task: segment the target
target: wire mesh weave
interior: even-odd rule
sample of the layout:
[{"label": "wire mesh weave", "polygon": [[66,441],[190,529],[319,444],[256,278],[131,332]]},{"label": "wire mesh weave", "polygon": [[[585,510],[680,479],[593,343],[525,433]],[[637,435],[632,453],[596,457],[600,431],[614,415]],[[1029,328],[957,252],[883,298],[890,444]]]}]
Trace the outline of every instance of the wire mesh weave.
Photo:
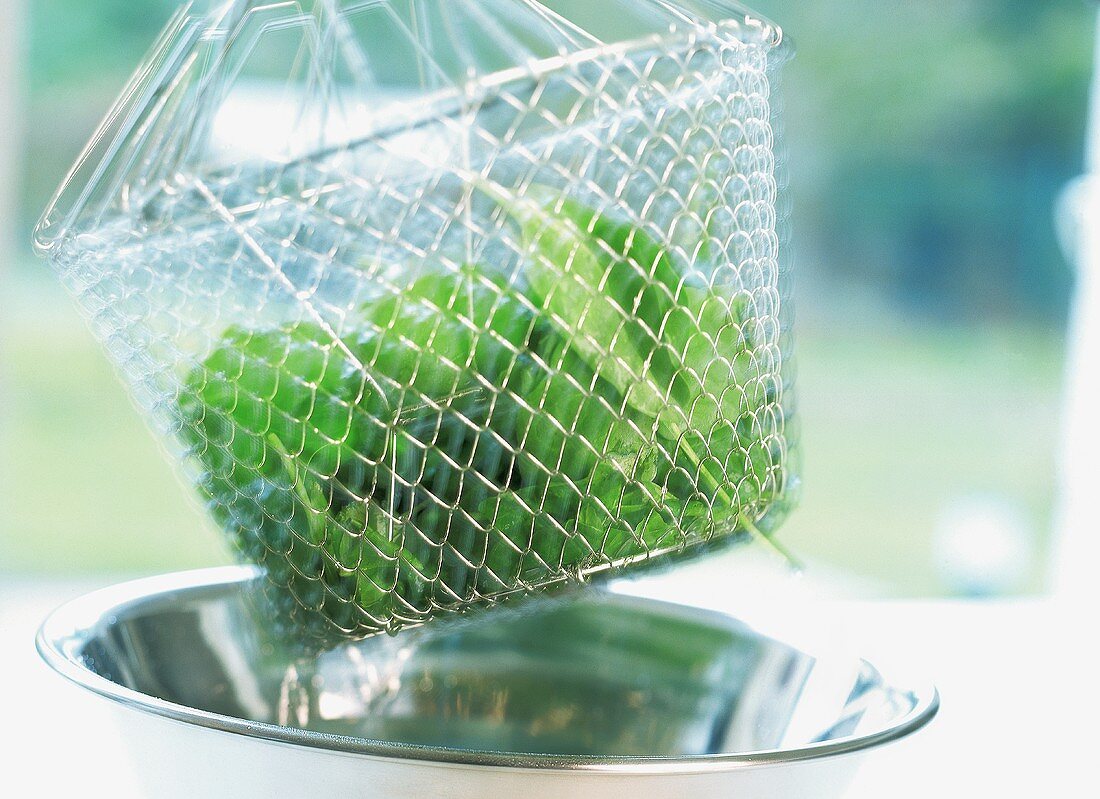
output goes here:
[{"label": "wire mesh weave", "polygon": [[37,239],[78,299],[143,408],[187,465],[213,515],[245,557],[265,566],[283,615],[311,632],[363,635],[670,554],[695,552],[773,529],[787,510],[793,485],[787,359],[789,324],[781,251],[771,85],[783,54],[778,29],[719,3],[611,3],[643,35],[607,42],[546,3],[529,0],[390,0],[316,3],[234,2],[209,14],[180,12],[43,218]]}]

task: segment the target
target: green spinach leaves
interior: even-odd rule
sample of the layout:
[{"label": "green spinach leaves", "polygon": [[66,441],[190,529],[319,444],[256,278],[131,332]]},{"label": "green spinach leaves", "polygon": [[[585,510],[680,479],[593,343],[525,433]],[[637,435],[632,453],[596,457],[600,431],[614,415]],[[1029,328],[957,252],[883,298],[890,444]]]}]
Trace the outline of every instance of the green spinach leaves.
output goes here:
[{"label": "green spinach leaves", "polygon": [[214,515],[246,557],[260,563],[297,604],[346,634],[363,634],[423,620],[441,608],[454,608],[583,576],[592,571],[752,530],[782,494],[785,448],[777,371],[756,339],[750,295],[714,289],[678,263],[642,227],[539,187],[525,197],[501,202],[515,232],[523,267],[510,277],[472,263],[451,272],[442,268],[362,305],[342,322],[338,339],[308,320],[262,330],[231,329],[186,379],[179,403],[183,437],[202,469],[200,481]]}]

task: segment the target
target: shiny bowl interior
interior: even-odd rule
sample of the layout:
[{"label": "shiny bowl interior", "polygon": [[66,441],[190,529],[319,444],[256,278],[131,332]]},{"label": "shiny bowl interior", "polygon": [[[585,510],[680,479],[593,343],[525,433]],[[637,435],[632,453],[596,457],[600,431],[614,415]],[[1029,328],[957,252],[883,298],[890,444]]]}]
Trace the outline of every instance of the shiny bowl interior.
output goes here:
[{"label": "shiny bowl interior", "polygon": [[263,619],[256,571],[225,567],[126,583],[79,599],[55,612],[42,627],[37,645],[49,665],[81,686],[142,712],[263,739],[345,752],[447,762],[528,767],[644,767],[649,762],[694,768],[805,760],[858,751],[905,736],[930,721],[939,706],[934,689],[893,685],[865,660],[813,656],[722,614],[593,590],[402,633],[347,643],[320,653],[304,654],[268,631]]}]

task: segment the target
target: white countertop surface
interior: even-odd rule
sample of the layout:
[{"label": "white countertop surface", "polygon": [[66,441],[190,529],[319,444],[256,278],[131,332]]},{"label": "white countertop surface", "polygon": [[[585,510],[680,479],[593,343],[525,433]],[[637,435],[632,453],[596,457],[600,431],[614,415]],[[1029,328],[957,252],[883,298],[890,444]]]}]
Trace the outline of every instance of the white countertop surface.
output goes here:
[{"label": "white countertop surface", "polygon": [[[1100,749],[1100,696],[1094,687],[1100,666],[1096,611],[1047,599],[1008,601],[913,601],[829,602],[827,635],[857,644],[869,659],[883,658],[932,677],[941,691],[943,706],[938,720],[908,741],[878,750],[867,762],[849,799],[992,797],[996,799],[1100,796],[1100,777],[1092,759]],[[69,598],[112,581],[32,582],[9,578],[0,582],[0,661],[5,679],[4,722],[0,731],[0,797],[107,795],[121,799],[141,797],[127,763],[123,744],[112,729],[98,726],[96,703],[105,701],[71,690],[39,661],[32,642],[37,625],[49,610]]]}]

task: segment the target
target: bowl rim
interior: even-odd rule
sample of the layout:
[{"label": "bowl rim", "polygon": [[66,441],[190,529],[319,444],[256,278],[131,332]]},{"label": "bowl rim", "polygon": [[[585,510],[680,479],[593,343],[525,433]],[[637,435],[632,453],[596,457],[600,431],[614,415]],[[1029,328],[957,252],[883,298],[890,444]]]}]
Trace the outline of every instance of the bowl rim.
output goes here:
[{"label": "bowl rim", "polygon": [[50,668],[74,684],[130,710],[203,729],[244,736],[253,739],[370,758],[494,768],[608,772],[637,774],[713,772],[817,760],[864,751],[896,741],[923,729],[938,713],[940,705],[939,691],[926,681],[911,687],[889,686],[914,699],[912,709],[884,728],[867,733],[783,749],[673,757],[575,755],[571,756],[470,750],[382,741],[323,733],[224,715],[181,705],[130,689],[93,672],[77,658],[76,645],[86,640],[86,632],[126,606],[161,595],[227,586],[255,579],[260,570],[247,566],[226,566],[178,572],[124,582],[79,596],[50,613],[38,630],[35,642],[39,654]]}]

